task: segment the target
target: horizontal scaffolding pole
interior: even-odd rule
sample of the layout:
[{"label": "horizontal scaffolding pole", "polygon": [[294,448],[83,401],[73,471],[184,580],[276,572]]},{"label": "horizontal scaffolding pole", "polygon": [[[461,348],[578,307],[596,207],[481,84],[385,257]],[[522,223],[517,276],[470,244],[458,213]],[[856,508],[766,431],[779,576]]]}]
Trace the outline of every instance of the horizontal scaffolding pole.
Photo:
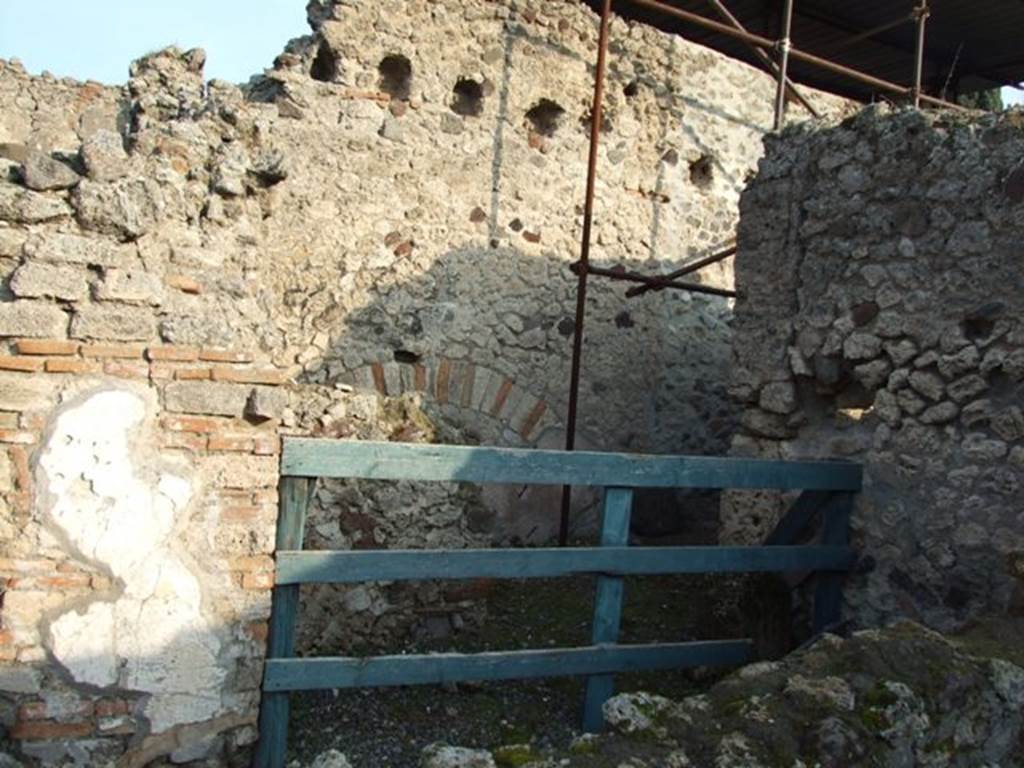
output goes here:
[{"label": "horizontal scaffolding pole", "polygon": [[[588,274],[620,281],[633,282],[656,286],[660,288],[670,288],[697,293],[733,298],[737,295],[735,291],[728,289],[724,289],[693,283],[674,281],[665,281],[664,276],[650,276],[624,270],[596,267],[592,265],[587,267]],[[569,266],[574,273],[579,269],[578,261]]]},{"label": "horizontal scaffolding pole", "polygon": [[652,282],[631,288],[626,291],[626,297],[632,297],[641,295],[649,291],[656,291],[661,290],[674,280],[678,278],[697,271],[704,267],[724,260],[736,254],[738,248],[734,245],[725,250],[711,255],[705,258],[689,264],[663,276],[654,278]]},{"label": "horizontal scaffolding pole", "polygon": [[[628,0],[633,4],[667,14],[726,36],[766,49],[775,50],[779,42],[753,33],[740,31],[726,24],[715,21],[699,14],[694,13],[654,0]],[[879,90],[897,94],[908,98],[912,98],[912,87],[902,85],[858,71],[791,46],[788,54],[791,58],[850,78],[871,86]],[[933,105],[960,111],[970,111],[961,106],[935,97],[921,94],[921,101]]]}]

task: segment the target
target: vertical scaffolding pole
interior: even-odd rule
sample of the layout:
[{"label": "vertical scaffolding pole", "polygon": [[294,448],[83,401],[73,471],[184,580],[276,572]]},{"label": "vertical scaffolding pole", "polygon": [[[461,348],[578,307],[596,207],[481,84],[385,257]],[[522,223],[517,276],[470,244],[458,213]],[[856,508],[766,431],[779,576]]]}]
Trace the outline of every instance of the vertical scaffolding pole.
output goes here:
[{"label": "vertical scaffolding pole", "polygon": [[922,0],[921,4],[914,8],[914,13],[917,23],[917,34],[913,94],[913,103],[915,108],[920,108],[922,89],[925,31],[926,22],[930,12],[927,0]]},{"label": "vertical scaffolding pole", "polygon": [[[604,0],[601,15],[593,101],[581,249],[578,265],[577,301],[576,306],[565,446],[566,451],[574,450],[575,442],[580,374],[590,247],[600,132],[602,127],[604,86],[610,17],[612,0]],[[566,546],[568,538],[572,486],[565,485],[562,493],[559,538],[559,546]]]},{"label": "vertical scaffolding pole", "polygon": [[777,87],[775,103],[775,113],[774,128],[777,132],[783,127],[786,105],[786,93],[788,61],[791,45],[790,40],[794,0],[785,0],[782,33],[778,42],[779,57]]}]

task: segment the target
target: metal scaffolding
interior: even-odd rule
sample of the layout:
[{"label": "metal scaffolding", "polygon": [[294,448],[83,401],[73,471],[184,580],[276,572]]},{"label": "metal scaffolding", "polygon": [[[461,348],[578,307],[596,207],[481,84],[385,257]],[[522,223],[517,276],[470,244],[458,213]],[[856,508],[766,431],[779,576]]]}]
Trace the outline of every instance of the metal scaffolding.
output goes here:
[{"label": "metal scaffolding", "polygon": [[[812,104],[802,95],[788,76],[789,61],[794,60],[852,79],[918,107],[922,105],[958,110],[965,109],[954,103],[923,93],[922,82],[926,22],[930,14],[929,0],[919,0],[908,13],[892,21],[848,38],[846,44],[863,40],[906,23],[916,22],[917,30],[912,86],[905,86],[856,70],[794,47],[790,39],[795,0],[785,0],[780,37],[774,40],[749,32],[720,0],[708,0],[709,4],[724,21],[719,21],[655,0],[620,0],[627,3],[657,11],[740,41],[751,47],[777,82],[774,104],[774,131],[783,128],[788,100],[799,102],[812,116],[819,116]],[[667,274],[650,276],[617,268],[596,267],[589,264],[599,143],[603,119],[604,87],[612,0],[603,0],[600,19],[580,257],[570,268],[577,277],[577,295],[566,429],[565,450],[572,451],[575,445],[588,276],[637,283],[625,293],[629,298],[668,288],[725,297],[735,297],[735,291],[678,280],[686,275],[735,255],[736,244],[725,245],[722,250]],[[568,540],[572,486],[563,486],[559,538],[560,545],[565,546]]]}]

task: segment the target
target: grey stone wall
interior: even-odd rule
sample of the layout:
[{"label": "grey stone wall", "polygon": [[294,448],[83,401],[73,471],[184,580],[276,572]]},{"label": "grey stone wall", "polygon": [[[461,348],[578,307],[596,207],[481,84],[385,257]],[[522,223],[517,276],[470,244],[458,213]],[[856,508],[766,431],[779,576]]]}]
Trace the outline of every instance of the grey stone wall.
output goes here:
[{"label": "grey stone wall", "polygon": [[[797,127],[768,140],[757,178],[742,195],[736,270],[735,367],[731,392],[743,409],[733,453],[779,457],[842,457],[864,462],[867,476],[853,519],[854,542],[862,557],[846,591],[848,613],[859,623],[871,625],[898,615],[912,616],[942,630],[958,627],[982,614],[1021,610],[1020,562],[1024,544],[1019,488],[1024,475],[1024,337],[1020,245],[1024,231],[1024,134],[1019,113],[981,117],[868,110],[834,128]],[[759,541],[778,517],[779,500],[736,493],[723,505],[722,538],[735,541]]]}]

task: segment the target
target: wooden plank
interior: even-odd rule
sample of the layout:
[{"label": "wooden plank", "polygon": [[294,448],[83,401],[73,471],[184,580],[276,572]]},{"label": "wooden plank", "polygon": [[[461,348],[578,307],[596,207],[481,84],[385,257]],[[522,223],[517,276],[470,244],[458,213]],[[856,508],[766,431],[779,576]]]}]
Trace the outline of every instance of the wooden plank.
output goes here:
[{"label": "wooden plank", "polygon": [[[259,721],[259,740],[253,763],[254,768],[284,768],[289,715],[289,699],[287,693],[263,692]],[[280,510],[276,535],[277,550],[301,550],[307,509],[312,483],[309,479],[282,477],[280,485]],[[267,652],[267,659],[291,657],[294,653],[294,632],[299,600],[299,585],[275,586],[273,593]]]},{"label": "wooden plank", "polygon": [[764,541],[765,545],[787,545],[795,543],[813,521],[818,512],[823,509],[833,496],[831,492],[805,490],[797,499],[778,522],[775,528]]},{"label": "wooden plank", "polygon": [[746,663],[751,658],[752,644],[748,639],[667,644],[569,648],[466,654],[393,655],[367,658],[329,657],[305,659],[269,659],[266,664],[263,690],[272,692],[449,683],[463,681],[486,681],[626,672],[699,666],[731,666]]},{"label": "wooden plank", "polygon": [[[844,574],[832,572],[818,574],[814,602],[813,628],[816,633],[827,631],[840,621],[842,609],[842,589]],[[847,546],[849,539],[849,523],[854,501],[853,493],[837,494],[823,512],[824,522],[822,533],[822,543],[831,546]]]},{"label": "wooden plank", "polygon": [[307,438],[285,438],[282,456],[282,474],[311,477],[342,477],[401,480],[456,481],[503,484],[703,488],[770,488],[775,489],[860,490],[862,466],[847,462],[806,461],[798,462],[720,457],[672,456],[587,452],[348,441]]},{"label": "wooden plank", "polygon": [[805,570],[845,570],[851,565],[854,555],[847,547],[801,546],[709,547],[636,547],[430,550],[291,551],[277,552],[277,584],[320,583],[351,583],[376,580],[395,581],[433,579],[495,578],[548,578],[580,574],[647,575],[681,573],[751,572],[775,572]]},{"label": "wooden plank", "polygon": [[[618,641],[621,619],[624,583],[621,576],[605,576],[597,579],[591,642],[595,645],[613,644]],[[601,538],[602,547],[622,547],[628,543],[629,527],[633,496],[632,489],[611,487],[605,489]],[[603,725],[602,704],[614,694],[614,677],[609,674],[590,676],[587,680],[583,711],[583,731],[588,732],[599,732]]]}]

